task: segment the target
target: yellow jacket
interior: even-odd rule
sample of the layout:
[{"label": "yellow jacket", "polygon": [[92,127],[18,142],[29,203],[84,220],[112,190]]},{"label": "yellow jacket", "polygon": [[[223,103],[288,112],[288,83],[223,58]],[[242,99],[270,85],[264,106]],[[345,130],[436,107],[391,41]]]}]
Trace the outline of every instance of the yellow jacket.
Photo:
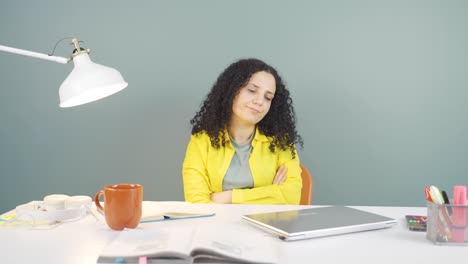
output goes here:
[{"label": "yellow jacket", "polygon": [[[254,188],[248,189],[232,189],[232,203],[239,204],[299,204],[302,185],[300,164],[298,155],[296,154],[293,160],[290,149],[283,151],[277,148],[273,154],[269,148],[271,138],[259,133],[258,128],[252,141],[252,145],[253,149],[249,159],[250,166],[254,184]],[[187,149],[182,171],[183,177],[185,200],[194,203],[213,203],[211,200],[211,194],[217,192],[221,192],[223,180],[235,153],[235,149],[229,141],[229,137],[226,132],[226,146],[216,149],[211,146],[210,138],[204,131],[191,136]],[[288,169],[287,174],[287,179],[280,185],[276,185],[272,184],[274,178],[278,169],[282,164]]]}]

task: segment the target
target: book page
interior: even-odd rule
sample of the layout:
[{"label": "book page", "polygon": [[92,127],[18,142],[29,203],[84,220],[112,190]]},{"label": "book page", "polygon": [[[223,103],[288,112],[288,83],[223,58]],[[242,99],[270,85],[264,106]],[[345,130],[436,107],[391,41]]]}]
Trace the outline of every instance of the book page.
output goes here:
[{"label": "book page", "polygon": [[163,220],[164,216],[165,208],[158,202],[147,201],[143,201],[142,204],[142,216],[140,222],[151,221]]},{"label": "book page", "polygon": [[148,222],[164,220],[166,218],[176,219],[197,217],[208,216],[214,215],[214,211],[198,206],[198,205],[186,202],[165,202],[143,201],[143,211],[142,216],[141,223]]},{"label": "book page", "polygon": [[278,253],[280,240],[268,234],[254,230],[252,227],[240,222],[236,222],[231,224],[200,226],[194,235],[191,254],[196,260],[201,258],[205,260],[213,259],[214,260],[228,260],[232,262],[249,263],[278,263],[279,259]]},{"label": "book page", "polygon": [[108,244],[100,255],[98,263],[105,263],[106,261],[113,260],[117,258],[123,258],[127,263],[133,261],[140,256],[145,256],[150,259],[155,258],[179,258],[183,259],[190,258],[189,254],[188,254],[193,235],[193,228],[176,226],[171,227],[164,227],[164,229],[149,228],[127,229],[120,232],[115,239]]}]

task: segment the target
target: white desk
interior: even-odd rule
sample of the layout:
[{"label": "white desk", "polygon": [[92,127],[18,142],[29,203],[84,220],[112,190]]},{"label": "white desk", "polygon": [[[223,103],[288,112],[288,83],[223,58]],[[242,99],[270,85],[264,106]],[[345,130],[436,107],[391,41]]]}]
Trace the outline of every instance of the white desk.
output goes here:
[{"label": "white desk", "polygon": [[[425,238],[425,233],[409,231],[404,221],[404,215],[409,214],[426,215],[426,208],[392,207],[361,207],[356,208],[398,219],[398,225],[393,228],[329,237],[290,242],[283,242],[276,238],[270,237],[279,245],[280,253],[280,263],[412,263],[453,263],[458,262],[465,263],[468,258],[468,247],[458,246],[452,247],[434,245]],[[119,233],[109,229],[104,222],[97,222],[91,215],[81,220],[64,224],[50,230],[0,230],[0,238],[2,243],[0,250],[0,263],[55,263],[59,264],[70,263],[82,264],[95,263],[99,254],[105,245]],[[205,205],[217,212],[214,217],[150,223],[144,224],[159,229],[175,225],[198,225],[221,224],[227,228],[231,225],[245,225],[245,232],[256,232],[260,235],[265,235],[262,231],[244,222],[239,218],[242,214],[301,208],[306,206],[238,205]]]}]

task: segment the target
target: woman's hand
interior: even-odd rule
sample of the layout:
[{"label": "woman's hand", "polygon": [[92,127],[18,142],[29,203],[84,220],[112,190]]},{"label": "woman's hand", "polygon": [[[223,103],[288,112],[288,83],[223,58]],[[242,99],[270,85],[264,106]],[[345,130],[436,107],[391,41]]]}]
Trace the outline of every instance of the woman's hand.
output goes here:
[{"label": "woman's hand", "polygon": [[[211,200],[216,203],[221,204],[231,204],[232,202],[232,190],[231,190],[226,191],[213,193],[211,195]],[[280,166],[275,177],[273,181],[273,184],[278,185],[282,184],[286,179],[287,177],[286,175],[288,170],[287,169],[283,164],[282,166]]]},{"label": "woman's hand", "polygon": [[211,194],[211,200],[216,203],[221,204],[231,204],[232,202],[232,190],[227,190],[229,191],[226,191],[214,193]]},{"label": "woman's hand", "polygon": [[281,165],[278,170],[276,175],[273,181],[273,184],[278,185],[282,184],[286,179],[287,169],[284,165]]}]

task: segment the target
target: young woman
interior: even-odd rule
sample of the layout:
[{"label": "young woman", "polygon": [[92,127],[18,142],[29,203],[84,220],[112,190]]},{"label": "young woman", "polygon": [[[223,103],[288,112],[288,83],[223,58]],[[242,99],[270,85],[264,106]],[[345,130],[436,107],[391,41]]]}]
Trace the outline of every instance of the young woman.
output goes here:
[{"label": "young woman", "polygon": [[183,178],[185,199],[190,202],[197,203],[252,203],[275,204],[299,204],[302,185],[299,159],[295,146],[296,142],[302,146],[302,141],[296,130],[295,123],[295,116],[291,98],[281,78],[273,67],[258,59],[244,59],[231,64],[220,75],[199,110],[191,121],[192,127],[192,135],[188,145],[183,166]]}]

